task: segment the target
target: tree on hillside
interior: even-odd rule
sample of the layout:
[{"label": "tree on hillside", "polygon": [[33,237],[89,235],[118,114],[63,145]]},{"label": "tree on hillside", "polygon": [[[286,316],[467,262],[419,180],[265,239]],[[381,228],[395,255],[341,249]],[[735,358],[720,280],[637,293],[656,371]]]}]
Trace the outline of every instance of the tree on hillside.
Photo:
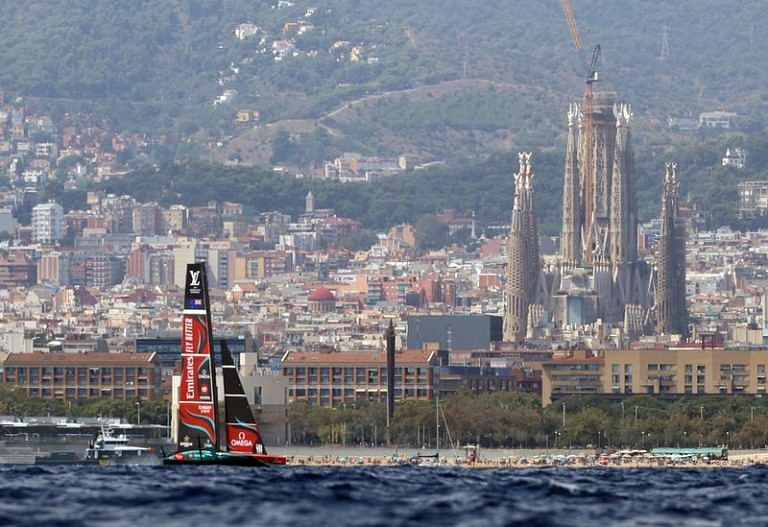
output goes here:
[{"label": "tree on hillside", "polygon": [[448,240],[448,226],[440,222],[434,214],[423,214],[417,221],[415,226],[417,250],[424,251],[438,249],[444,247]]}]

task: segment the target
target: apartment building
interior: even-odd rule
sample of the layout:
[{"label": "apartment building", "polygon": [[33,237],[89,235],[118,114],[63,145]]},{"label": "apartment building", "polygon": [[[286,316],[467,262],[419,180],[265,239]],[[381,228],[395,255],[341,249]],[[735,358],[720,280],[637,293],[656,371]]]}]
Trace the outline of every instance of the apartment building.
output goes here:
[{"label": "apartment building", "polygon": [[[385,352],[288,352],[282,360],[281,375],[288,379],[288,395],[291,400],[305,399],[315,406],[332,407],[355,402],[360,399],[375,402],[385,402],[387,393],[387,369]],[[430,350],[409,350],[396,353],[395,384],[395,400],[414,399],[432,400],[437,380],[438,352]]]},{"label": "apartment building", "polygon": [[26,396],[67,400],[106,398],[129,400],[154,400],[160,398],[161,368],[160,362],[156,354],[136,353],[73,353],[52,352],[48,353],[11,353],[0,365],[0,383],[22,391]]},{"label": "apartment building", "polygon": [[576,394],[602,394],[625,395],[643,394],[669,396],[731,394],[742,394],[760,396],[766,394],[766,367],[768,363],[768,349],[731,349],[727,348],[711,349],[689,348],[685,349],[627,350],[607,350],[595,357],[584,351],[576,351],[565,357],[543,363],[542,402],[546,406],[559,397]]}]

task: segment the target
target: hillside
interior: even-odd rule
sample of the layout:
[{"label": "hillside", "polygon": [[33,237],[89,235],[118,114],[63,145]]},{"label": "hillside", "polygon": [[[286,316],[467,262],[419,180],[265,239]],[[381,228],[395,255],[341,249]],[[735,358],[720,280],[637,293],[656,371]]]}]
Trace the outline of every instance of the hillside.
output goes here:
[{"label": "hillside", "polygon": [[[212,159],[248,157],[246,152],[263,150],[272,137],[233,124],[236,110],[246,108],[260,111],[261,122],[279,130],[284,119],[322,123],[331,137],[299,137],[316,151],[310,156],[315,163],[345,148],[382,154],[411,152],[420,160],[482,157],[494,151],[512,151],[519,148],[561,148],[564,104],[581,93],[581,71],[557,0],[509,4],[501,0],[468,2],[461,0],[421,1],[328,0],[318,4],[310,0],[254,2],[243,0],[140,0],[136,2],[70,0],[22,1],[0,3],[0,87],[60,111],[94,111],[108,116],[115,126],[222,144],[211,152]],[[651,0],[629,2],[573,0],[572,4],[587,47],[599,42],[603,46],[602,88],[614,89],[634,105],[638,142],[662,144],[678,138],[665,133],[666,117],[719,108],[741,112],[762,123],[768,101],[763,89],[768,79],[768,58],[763,51],[768,43],[768,17],[760,1],[684,0],[673,3]],[[664,25],[668,26],[670,55],[665,61],[658,59]],[[258,28],[254,34],[238,40],[234,29],[246,21]],[[225,89],[237,90],[232,102],[212,105]],[[268,150],[252,157],[255,163],[269,159]]]},{"label": "hillside", "polygon": [[[201,205],[210,200],[226,200],[244,203],[248,214],[278,209],[294,215],[303,211],[305,194],[311,189],[318,207],[333,207],[339,215],[359,220],[365,228],[382,231],[399,222],[415,222],[424,214],[437,213],[449,208],[469,216],[474,211],[481,224],[509,222],[513,192],[513,173],[517,168],[516,155],[496,154],[483,161],[467,162],[444,168],[408,172],[404,176],[387,178],[370,184],[344,184],[333,181],[298,179],[253,167],[229,167],[196,161],[164,163],[156,167],[146,166],[125,177],[108,181],[103,188],[111,192],[133,194],[138,200]],[[678,161],[682,196],[704,206],[708,210],[710,226],[730,225],[737,227],[768,227],[768,218],[759,218],[745,225],[736,218],[737,181],[764,177],[762,168],[768,164],[768,134],[758,134],[744,141],[728,137],[714,137],[701,144],[686,144],[659,152],[641,146],[637,151],[638,199],[641,221],[647,221],[659,215],[664,161]],[[540,234],[557,236],[560,230],[563,152],[534,149],[535,195]],[[736,143],[750,150],[751,166],[743,170],[720,166],[719,153]],[[71,201],[70,206],[78,206],[78,201]],[[68,199],[85,197],[68,195]]]}]

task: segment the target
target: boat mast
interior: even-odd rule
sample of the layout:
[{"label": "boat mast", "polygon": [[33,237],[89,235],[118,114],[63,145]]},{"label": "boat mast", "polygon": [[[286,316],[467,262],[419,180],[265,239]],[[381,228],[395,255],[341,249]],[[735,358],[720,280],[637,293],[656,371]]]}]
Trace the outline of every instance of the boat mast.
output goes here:
[{"label": "boat mast", "polygon": [[440,435],[439,412],[439,395],[435,394],[436,408],[436,453],[439,454],[440,444]]}]

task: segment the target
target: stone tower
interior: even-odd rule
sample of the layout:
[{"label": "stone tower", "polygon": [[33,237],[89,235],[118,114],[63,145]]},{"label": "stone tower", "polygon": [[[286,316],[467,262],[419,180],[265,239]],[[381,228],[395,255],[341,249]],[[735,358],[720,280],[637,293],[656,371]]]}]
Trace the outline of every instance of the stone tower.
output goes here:
[{"label": "stone tower", "polygon": [[308,213],[314,212],[314,199],[311,189],[306,196],[305,201],[305,212]]},{"label": "stone tower", "polygon": [[[595,311],[588,310],[589,316],[553,317],[557,325],[571,324],[571,317],[586,325],[600,318],[605,322],[619,324],[623,322],[626,305],[638,305],[647,310],[649,301],[646,285],[650,276],[650,268],[637,258],[637,200],[635,188],[634,160],[630,125],[632,114],[629,105],[616,103],[616,95],[611,92],[597,92],[588,110],[571,105],[568,112],[568,132],[563,187],[563,210],[560,246],[560,261],[552,272],[554,283],[547,291],[557,291],[565,305],[576,305],[588,298],[597,302]],[[589,146],[581,126],[585,119],[591,120],[594,126]],[[554,312],[555,307],[550,301],[549,306]],[[570,311],[576,313],[579,308],[575,307]]]},{"label": "stone tower", "polygon": [[611,200],[609,230],[609,238],[610,260],[615,269],[622,264],[633,263],[637,258],[637,214],[633,172],[634,162],[631,144],[631,138],[629,124],[632,115],[628,105],[614,105],[614,112],[616,119],[616,135],[611,183]]},{"label": "stone tower", "polygon": [[563,219],[560,244],[561,258],[567,262],[579,262],[581,258],[581,232],[582,226],[580,193],[578,142],[579,138],[575,130],[579,117],[579,107],[575,104],[571,104],[568,113],[568,129],[566,155],[563,189]]},{"label": "stone tower", "polygon": [[507,245],[507,259],[506,310],[504,320],[504,340],[508,342],[522,342],[526,337],[529,306],[532,301],[540,269],[537,227],[533,197],[533,171],[531,161],[532,153],[520,153],[519,158],[519,171],[515,178],[515,191],[510,230]]},{"label": "stone tower", "polygon": [[688,327],[688,315],[686,303],[685,284],[686,267],[685,256],[685,229],[679,217],[679,186],[676,173],[677,165],[673,163],[666,163],[665,170],[661,217],[661,229],[658,248],[657,286],[656,299],[656,329],[658,334],[679,334],[687,337]]}]

